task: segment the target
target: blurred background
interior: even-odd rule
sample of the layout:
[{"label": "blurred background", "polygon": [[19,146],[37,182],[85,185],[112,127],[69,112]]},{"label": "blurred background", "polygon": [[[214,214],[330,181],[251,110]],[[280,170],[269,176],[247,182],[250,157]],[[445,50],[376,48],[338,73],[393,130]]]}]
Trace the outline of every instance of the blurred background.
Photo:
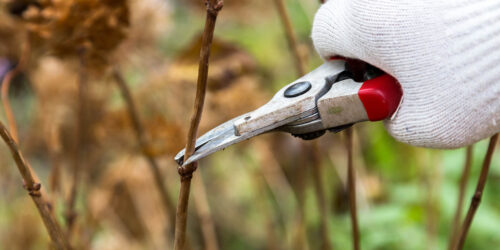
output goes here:
[{"label": "blurred background", "polygon": [[[179,178],[173,156],[184,147],[195,94],[199,51],[205,16],[204,1],[135,0],[0,0],[0,79],[4,79],[8,71],[18,67],[20,72],[11,81],[8,95],[17,125],[20,148],[38,176],[59,222],[67,232],[75,249],[170,249],[173,241],[172,221],[179,188]],[[327,133],[314,145],[286,134],[263,135],[231,147],[201,161],[194,177],[188,217],[188,244],[190,249],[207,249],[211,246],[229,249],[352,249],[347,189],[347,158],[344,134]],[[459,181],[465,161],[465,149],[443,151],[417,148],[397,142],[388,135],[381,122],[354,125],[354,163],[356,167],[359,220],[362,249],[445,249],[448,244],[457,203]],[[226,0],[217,22],[210,63],[208,90],[200,134],[229,119],[257,108],[271,98],[273,93],[298,77],[274,1],[260,0]],[[0,145],[0,249],[49,249],[50,241],[36,208],[23,188],[23,182],[3,141]],[[500,245],[500,157],[498,150],[493,161],[482,202],[467,238],[466,249],[490,249]],[[300,55],[310,71],[323,62],[314,51],[309,35],[314,15],[320,4],[317,0],[285,0],[285,4],[298,39]],[[487,146],[487,140],[474,145],[471,173],[464,204],[468,207]],[[123,79],[135,103],[136,112],[144,133],[137,139],[135,126],[117,79]],[[79,112],[82,89],[85,94],[84,113]],[[0,120],[8,125],[5,109],[1,109]],[[163,192],[159,191],[155,175],[163,181]],[[215,236],[209,244],[204,236],[208,233]]]}]

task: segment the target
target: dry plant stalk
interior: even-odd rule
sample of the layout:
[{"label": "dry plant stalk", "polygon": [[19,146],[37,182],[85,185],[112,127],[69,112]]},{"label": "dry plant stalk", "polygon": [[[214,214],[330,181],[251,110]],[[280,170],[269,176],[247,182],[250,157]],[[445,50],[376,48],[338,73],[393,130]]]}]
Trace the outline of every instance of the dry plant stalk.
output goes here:
[{"label": "dry plant stalk", "polygon": [[77,122],[75,136],[75,151],[73,157],[73,173],[69,196],[67,201],[67,205],[65,215],[67,234],[70,239],[73,227],[77,215],[75,210],[75,206],[78,186],[81,178],[81,171],[83,166],[83,162],[85,158],[81,152],[84,151],[86,135],[86,126],[85,122],[86,118],[86,90],[88,82],[85,55],[85,51],[82,47],[79,56],[80,63],[79,67],[78,92]]},{"label": "dry plant stalk", "polygon": [[[201,118],[204,102],[207,84],[208,70],[211,44],[212,42],[217,17],[219,12],[223,6],[223,0],[206,0],[205,3],[207,10],[204,32],[203,31],[198,74],[197,89],[195,99],[194,111],[191,119],[184,159],[187,160],[194,152],[196,142],[197,132]],[[175,231],[174,250],[180,250],[184,249],[186,237],[187,217],[187,212],[192,175],[197,167],[197,162],[179,168],[178,172],[180,176],[181,184],[177,206]]]},{"label": "dry plant stalk", "polygon": [[[274,0],[278,12],[285,31],[287,42],[294,61],[298,77],[305,75],[306,71],[306,66],[299,49],[299,44],[297,40],[296,35],[292,26],[292,23],[283,0]],[[312,156],[313,170],[314,174],[313,175],[314,181],[316,185],[316,195],[319,203],[320,210],[322,215],[321,226],[322,249],[332,249],[329,242],[328,223],[328,214],[326,211],[326,201],[322,187],[317,185],[321,185],[321,179],[320,181],[321,173],[320,162],[318,152],[317,142],[313,142],[311,156]],[[298,242],[304,242],[307,246],[307,235],[305,227],[305,211],[303,200],[303,194],[298,194],[299,198],[299,208],[298,225],[300,226],[297,232],[299,234],[297,238]],[[305,179],[307,175],[299,175],[299,178]],[[305,184],[305,180],[300,180],[301,183]],[[299,247],[301,247],[299,243]]]},{"label": "dry plant stalk", "polygon": [[49,187],[50,191],[55,192],[59,192],[61,188],[61,161],[62,155],[60,141],[60,134],[58,126],[52,126],[50,130],[47,134],[46,143],[48,150],[49,158],[52,166],[50,171],[49,180]]},{"label": "dry plant stalk", "polygon": [[216,232],[214,224],[212,217],[210,208],[206,194],[205,186],[201,174],[196,178],[194,178],[194,187],[193,185],[194,192],[193,196],[196,210],[201,224],[202,235],[204,240],[204,250],[218,250],[219,246],[217,240]]},{"label": "dry plant stalk", "polygon": [[22,54],[20,59],[16,67],[8,72],[3,79],[1,89],[1,93],[2,103],[8,123],[8,127],[15,142],[18,142],[18,132],[16,123],[14,115],[10,104],[9,97],[8,98],[9,93],[10,85],[12,81],[17,75],[23,71],[27,64],[30,53],[29,34],[28,32],[22,46]]},{"label": "dry plant stalk", "polygon": [[470,173],[470,169],[472,164],[473,146],[469,146],[466,150],[466,158],[463,171],[459,183],[459,194],[457,204],[457,208],[454,217],[452,227],[452,232],[450,236],[449,249],[450,250],[456,249],[456,246],[459,234],[460,222],[463,209],[463,202]]},{"label": "dry plant stalk", "polygon": [[352,127],[345,129],[346,140],[346,144],[348,160],[348,182],[349,204],[350,212],[352,228],[353,244],[353,249],[358,250],[360,249],[360,237],[358,224],[356,202],[356,189],[355,170],[353,164],[353,134],[352,136],[353,129]]},{"label": "dry plant stalk", "polygon": [[123,76],[119,70],[115,68],[112,73],[113,77],[119,88],[123,99],[126,103],[127,109],[136,137],[138,143],[143,155],[146,159],[154,176],[154,180],[161,197],[160,198],[165,209],[165,213],[168,217],[171,224],[175,223],[175,208],[164,181],[164,178],[161,172],[158,164],[155,158],[151,154],[149,149],[150,145],[143,126],[139,117],[137,109],[129,88]]},{"label": "dry plant stalk", "polygon": [[295,65],[297,71],[300,77],[306,73],[305,65],[299,49],[297,39],[294,31],[292,25],[290,18],[286,10],[285,4],[284,4],[283,0],[274,0],[278,11],[279,15],[284,27],[289,48],[291,50]]},{"label": "dry plant stalk", "polygon": [[11,135],[5,127],[3,123],[0,122],[0,135],[11,151],[13,158],[23,179],[24,185],[36,206],[51,239],[53,244],[56,249],[70,249],[69,243],[56,219],[53,215],[46,199],[42,194],[41,190],[41,184],[36,182],[32,171],[25,160],[19,149],[17,144]]},{"label": "dry plant stalk", "polygon": [[329,239],[329,235],[328,220],[329,216],[328,211],[328,207],[324,191],[323,186],[321,170],[321,164],[320,160],[321,158],[319,154],[318,144],[314,141],[312,144],[312,169],[314,180],[314,184],[319,208],[320,212],[321,226],[321,239],[322,237],[321,248],[323,250],[327,250],[332,249]]},{"label": "dry plant stalk", "polygon": [[470,227],[475,214],[480,204],[482,196],[488,175],[491,162],[498,138],[498,134],[491,137],[486,155],[484,159],[479,179],[477,184],[476,189],[472,198],[470,206],[465,219],[462,225],[458,242],[456,245],[456,249],[463,249],[466,237]]},{"label": "dry plant stalk", "polygon": [[[298,192],[296,192],[296,199],[293,199],[293,203],[297,205],[287,209],[291,206],[285,206],[286,202],[278,202],[271,204],[277,207],[273,210],[280,211],[280,213],[274,217],[278,217],[282,220],[288,222],[284,225],[283,232],[284,238],[290,239],[290,243],[282,243],[286,248],[293,249],[300,249],[302,250],[309,249],[305,227],[305,212],[303,186],[305,178],[299,178]],[[272,150],[268,144],[257,141],[255,149],[256,148],[260,157],[258,164],[259,164],[259,170],[268,189],[270,194],[274,200],[279,200],[284,197],[294,197],[294,190],[285,173],[272,152]],[[305,168],[298,168],[298,171],[303,172],[298,176],[305,176],[306,174]],[[290,213],[295,209],[297,210],[297,214],[293,215]],[[291,229],[295,229],[295,231],[289,230]]]}]

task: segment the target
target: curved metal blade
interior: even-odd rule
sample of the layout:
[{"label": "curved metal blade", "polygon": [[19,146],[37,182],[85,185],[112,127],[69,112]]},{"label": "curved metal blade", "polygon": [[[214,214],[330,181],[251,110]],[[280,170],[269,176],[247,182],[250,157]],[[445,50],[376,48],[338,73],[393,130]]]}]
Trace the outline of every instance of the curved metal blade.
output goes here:
[{"label": "curved metal blade", "polygon": [[250,138],[273,130],[283,125],[302,118],[305,114],[307,116],[314,112],[317,109],[313,109],[303,113],[275,123],[271,125],[246,133],[238,135],[234,125],[234,121],[248,115],[248,114],[243,115],[228,121],[211,130],[199,138],[196,142],[195,150],[194,154],[185,161],[184,157],[185,149],[179,152],[175,157],[175,159],[178,164],[183,166],[199,160],[213,153],[224,149],[229,146]]},{"label": "curved metal blade", "polygon": [[[197,139],[195,149],[195,154],[201,147],[206,145],[209,141],[216,139],[214,138],[226,137],[232,134],[234,134],[234,126],[233,122],[238,119],[245,115],[237,117],[226,122],[209,131]],[[184,162],[185,149],[182,149],[174,158],[176,162],[180,165],[185,165]]]}]

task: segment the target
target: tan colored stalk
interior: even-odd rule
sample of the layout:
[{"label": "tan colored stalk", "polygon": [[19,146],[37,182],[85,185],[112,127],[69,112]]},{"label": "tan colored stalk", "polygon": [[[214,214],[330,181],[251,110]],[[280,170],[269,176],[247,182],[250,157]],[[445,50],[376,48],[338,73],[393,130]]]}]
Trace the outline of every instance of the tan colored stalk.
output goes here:
[{"label": "tan colored stalk", "polygon": [[498,138],[498,134],[495,134],[490,140],[488,148],[486,155],[484,159],[479,179],[469,208],[465,219],[461,227],[459,240],[456,249],[463,249],[467,234],[470,228],[472,221],[477,210],[480,204],[482,196],[486,182],[493,155]]},{"label": "tan colored stalk", "polygon": [[[293,249],[309,249],[305,231],[305,223],[304,206],[301,205],[299,201],[299,197],[304,198],[299,193],[304,190],[301,182],[299,185],[296,200],[294,195],[294,191],[283,170],[273,154],[269,145],[261,141],[257,141],[255,147],[257,150],[260,157],[258,162],[260,171],[269,190],[271,195],[277,200],[283,199],[286,197],[292,197],[292,202],[293,206],[284,206],[284,204],[288,204],[291,202],[282,202],[272,203],[277,206],[275,210],[280,211],[279,216],[286,222],[283,229],[283,233],[288,241],[288,248]],[[305,168],[298,168],[298,171],[303,171],[303,175],[298,175],[302,177],[306,173]],[[296,208],[297,214],[291,214]],[[302,178],[298,181],[300,182],[306,178]],[[291,229],[296,229],[296,231],[289,230]]]},{"label": "tan colored stalk", "polygon": [[328,209],[322,178],[321,168],[321,164],[318,146],[317,142],[312,142],[312,155],[313,153],[312,162],[312,171],[314,180],[314,184],[318,205],[320,211],[321,227],[321,239],[322,237],[321,248],[323,250],[327,250],[332,249],[329,238],[330,232],[329,234],[328,220],[329,216]]},{"label": "tan colored stalk", "polygon": [[2,123],[0,121],[0,135],[9,148],[19,171],[23,179],[24,185],[36,206],[50,237],[54,247],[57,249],[70,249],[70,246],[60,226],[51,211],[49,204],[41,191],[41,184],[37,182],[34,177],[34,174],[28,165],[20,151],[17,144],[14,139]]},{"label": "tan colored stalk", "polygon": [[292,54],[294,61],[297,73],[301,76],[306,73],[306,68],[298,46],[297,38],[293,29],[292,24],[284,3],[283,0],[274,0],[282,23],[284,27],[289,48]]},{"label": "tan colored stalk", "polygon": [[71,239],[72,231],[77,214],[75,207],[76,199],[78,194],[77,192],[80,182],[82,169],[84,165],[85,158],[83,152],[85,151],[86,129],[86,99],[88,83],[85,55],[85,51],[83,48],[79,54],[79,61],[80,63],[79,68],[78,87],[77,94],[78,92],[77,103],[77,120],[75,136],[75,146],[73,154],[73,161],[72,178],[70,190],[66,206],[65,217],[67,234],[69,239]]},{"label": "tan colored stalk", "polygon": [[[185,154],[185,161],[194,153],[198,128],[201,118],[204,102],[207,84],[210,51],[217,17],[219,12],[223,6],[223,0],[205,0],[207,11],[204,31],[202,37],[202,43],[201,47],[199,65],[197,87],[194,109],[189,129]],[[179,250],[184,249],[186,239],[187,217],[187,212],[192,175],[197,167],[197,162],[179,168],[178,172],[180,176],[181,185],[179,193],[179,197],[177,206],[175,230],[174,249]]]},{"label": "tan colored stalk", "polygon": [[28,63],[29,58],[30,54],[30,49],[29,32],[27,32],[24,41],[22,45],[22,53],[19,61],[16,67],[8,72],[2,80],[1,93],[2,102],[8,123],[8,128],[12,136],[16,143],[18,143],[18,132],[16,122],[12,110],[8,96],[9,94],[10,85],[13,79],[20,73],[24,70]]},{"label": "tan colored stalk", "polygon": [[170,224],[173,225],[175,221],[175,207],[170,196],[166,185],[165,184],[163,175],[160,170],[160,168],[155,158],[151,154],[149,149],[150,147],[150,143],[146,134],[145,130],[139,117],[139,114],[129,88],[120,71],[115,68],[112,74],[119,89],[122,97],[126,104],[128,114],[134,130],[137,142],[143,155],[146,159],[150,167],[156,187],[160,194],[160,198],[164,208],[165,212],[169,219]]},{"label": "tan colored stalk", "polygon": [[463,203],[467,185],[470,173],[470,169],[472,164],[473,150],[473,146],[469,146],[466,150],[466,158],[463,171],[459,183],[459,194],[457,204],[457,208],[455,213],[453,222],[451,230],[452,230],[450,237],[449,250],[455,250],[458,239],[460,226],[460,222],[462,215],[463,207]]},{"label": "tan colored stalk", "polygon": [[211,213],[210,208],[206,194],[205,186],[201,174],[198,177],[194,178],[193,195],[196,211],[198,215],[201,225],[202,234],[204,241],[204,250],[218,250],[219,248],[214,222]]},{"label": "tan colored stalk", "polygon": [[1,93],[2,102],[8,123],[8,127],[11,132],[11,134],[16,143],[18,142],[18,132],[14,114],[13,114],[9,99],[9,91],[12,80],[20,73],[24,70],[28,62],[30,51],[29,38],[28,40],[29,33],[25,36],[27,36],[23,44],[22,53],[21,57],[16,67],[8,72],[2,80]]},{"label": "tan colored stalk", "polygon": [[349,200],[349,204],[351,220],[352,227],[353,245],[353,249],[358,250],[360,249],[360,237],[358,223],[356,201],[356,189],[355,170],[353,164],[353,134],[352,136],[353,128],[351,127],[345,130],[346,140],[346,144],[348,159],[348,184]]}]

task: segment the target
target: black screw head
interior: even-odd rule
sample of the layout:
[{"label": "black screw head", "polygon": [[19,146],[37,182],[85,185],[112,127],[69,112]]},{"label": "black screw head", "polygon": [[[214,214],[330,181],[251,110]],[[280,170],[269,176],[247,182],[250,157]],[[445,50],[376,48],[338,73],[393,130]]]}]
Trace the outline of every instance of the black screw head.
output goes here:
[{"label": "black screw head", "polygon": [[305,81],[303,82],[299,82],[294,84],[286,89],[284,93],[284,96],[288,98],[296,97],[301,95],[307,92],[311,89],[312,86],[310,82]]}]

